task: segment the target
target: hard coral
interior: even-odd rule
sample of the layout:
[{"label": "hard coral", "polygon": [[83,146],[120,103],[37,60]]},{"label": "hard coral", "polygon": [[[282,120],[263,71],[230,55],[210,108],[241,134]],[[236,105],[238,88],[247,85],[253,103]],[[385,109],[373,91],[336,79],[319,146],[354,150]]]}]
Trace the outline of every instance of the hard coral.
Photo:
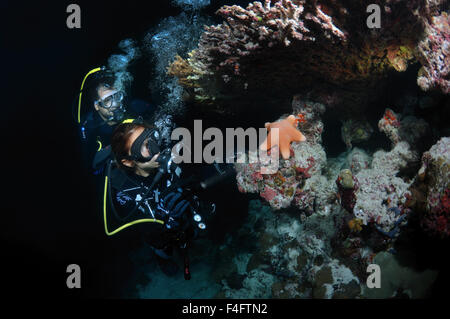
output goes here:
[{"label": "hard coral", "polygon": [[419,172],[418,177],[425,184],[427,197],[425,209],[421,220],[421,224],[425,231],[432,235],[438,236],[443,238],[450,236],[450,150],[450,138],[446,137],[439,140],[437,144],[433,145],[429,151],[424,153],[422,157],[422,167]]},{"label": "hard coral", "polygon": [[399,141],[405,141],[412,145],[416,145],[422,137],[426,136],[430,131],[428,123],[422,119],[419,119],[413,116],[408,116],[401,118],[399,114],[396,114],[392,109],[386,108],[383,118],[378,122],[378,126],[381,132],[385,133],[391,141],[392,145],[396,145]]},{"label": "hard coral", "polygon": [[[261,169],[265,163],[262,159],[250,161],[257,158],[257,154],[250,152],[247,156],[249,161],[240,164],[236,164],[237,175],[236,177],[239,190],[243,192],[258,193],[267,200],[272,208],[278,209],[290,206],[292,202],[301,209],[312,212],[316,209],[321,209],[325,205],[327,194],[332,193],[328,181],[323,179],[320,173],[326,162],[326,153],[320,144],[323,125],[320,119],[320,114],[325,110],[322,104],[304,100],[299,96],[295,96],[292,103],[294,114],[302,114],[305,121],[302,125],[302,130],[306,137],[306,141],[299,143],[292,143],[289,157],[280,159],[277,171],[272,174],[261,174]],[[295,119],[292,115],[291,122],[287,122],[291,129],[295,130]]]},{"label": "hard coral", "polygon": [[[375,228],[384,236],[389,239],[393,239],[399,234],[400,226],[406,223],[410,210],[405,207],[407,201],[411,195],[409,188],[413,181],[406,181],[398,176],[399,171],[417,160],[417,152],[413,150],[409,143],[405,141],[398,141],[394,146],[392,150],[388,152],[381,150],[374,153],[372,162],[369,169],[362,170],[355,175],[361,187],[355,192],[356,200],[353,210],[353,214],[359,219],[363,220],[364,225],[374,223]],[[379,123],[380,130],[386,133],[389,137],[394,136],[390,130],[384,128],[396,128],[393,124],[399,117],[390,110],[388,111]],[[395,136],[399,136],[397,130]]]},{"label": "hard coral", "polygon": [[361,170],[369,168],[369,167],[371,160],[370,156],[363,150],[355,147],[348,154],[346,158],[346,161],[348,166],[353,174],[358,174]]},{"label": "hard coral", "polygon": [[362,226],[363,224],[362,220],[358,219],[359,218],[355,218],[351,220],[348,223],[349,229],[350,227],[351,232],[360,232],[362,230]]},{"label": "hard coral", "polygon": [[400,126],[399,116],[392,110],[388,108],[386,108],[384,115],[380,120],[378,123],[379,130],[387,135],[393,145],[397,144],[400,140],[399,133],[398,131]]},{"label": "hard coral", "polygon": [[338,198],[341,205],[344,208],[350,213],[353,213],[354,206],[356,202],[356,192],[359,188],[359,184],[357,179],[352,175],[350,170],[346,169],[341,171],[336,181],[336,184],[338,188]]},{"label": "hard coral", "polygon": [[438,15],[433,16],[431,19],[424,19],[425,29],[425,35],[418,45],[418,58],[422,65],[422,67],[419,71],[419,75],[416,83],[424,90],[439,89],[446,94],[450,93],[450,18],[447,12],[443,12]]},{"label": "hard coral", "polygon": [[[226,19],[221,25],[206,26],[197,48],[186,61],[193,71],[188,76],[183,69],[179,72],[175,69],[172,74],[179,77],[184,87],[202,103],[213,102],[224,108],[231,104],[238,110],[242,107],[256,106],[270,95],[272,100],[282,99],[288,95],[309,90],[310,83],[314,83],[314,99],[328,95],[339,101],[344,110],[361,109],[372,89],[389,70],[403,71],[414,58],[412,53],[421,39],[424,23],[439,13],[434,2],[426,0],[375,0],[371,2],[383,8],[382,28],[368,30],[364,24],[367,18],[367,1],[303,0],[268,0],[249,4],[246,9],[239,6],[224,6],[216,12]],[[433,71],[433,61],[438,61],[438,54],[427,60],[428,55],[425,46],[419,60],[425,64],[428,77],[439,73],[441,80],[445,78],[445,61],[439,62],[444,71]],[[440,39],[447,41],[445,28],[441,27]],[[445,43],[441,41],[441,51],[445,52]],[[236,103],[229,103],[230,97]]]},{"label": "hard coral", "polygon": [[359,120],[349,119],[344,121],[341,129],[341,134],[342,138],[348,149],[353,147],[352,143],[359,143],[368,140],[373,132],[373,130],[369,123],[365,120]]}]

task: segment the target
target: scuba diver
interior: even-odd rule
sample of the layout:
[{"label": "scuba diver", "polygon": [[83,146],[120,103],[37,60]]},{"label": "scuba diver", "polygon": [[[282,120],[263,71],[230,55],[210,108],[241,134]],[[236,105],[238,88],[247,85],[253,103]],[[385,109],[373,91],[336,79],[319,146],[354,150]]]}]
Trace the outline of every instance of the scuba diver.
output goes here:
[{"label": "scuba diver", "polygon": [[190,279],[189,260],[187,252],[193,240],[206,232],[208,219],[214,215],[215,205],[199,199],[196,193],[209,182],[200,182],[195,175],[185,176],[181,166],[173,163],[173,154],[170,148],[160,149],[160,137],[158,131],[144,124],[136,122],[130,123],[124,123],[117,126],[112,135],[111,142],[113,157],[107,164],[104,189],[104,203],[103,208],[105,232],[110,236],[132,226],[140,232],[145,242],[152,247],[161,270],[168,275],[174,275],[179,267],[173,258],[173,250],[177,248],[184,260],[184,276],[186,280]]},{"label": "scuba diver", "polygon": [[[150,104],[140,99],[127,99],[125,92],[114,87],[115,77],[103,67],[91,70],[85,77],[83,81],[78,99],[78,107],[76,116],[76,120],[80,127],[80,132],[82,143],[82,149],[83,159],[94,174],[97,175],[103,170],[106,160],[111,154],[109,145],[111,136],[114,129],[121,122],[129,118],[142,118],[147,120],[151,118],[155,108]],[[86,79],[91,76],[84,99],[82,100],[84,86]],[[81,113],[82,101],[86,112]]]}]

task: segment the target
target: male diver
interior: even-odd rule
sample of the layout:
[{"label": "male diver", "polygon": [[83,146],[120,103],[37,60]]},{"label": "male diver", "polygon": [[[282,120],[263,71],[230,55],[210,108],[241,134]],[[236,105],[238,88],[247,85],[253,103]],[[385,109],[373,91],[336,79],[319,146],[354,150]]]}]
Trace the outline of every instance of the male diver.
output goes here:
[{"label": "male diver", "polygon": [[[83,159],[94,174],[97,174],[103,169],[105,161],[110,155],[110,148],[108,147],[113,130],[117,125],[123,121],[131,118],[135,119],[139,117],[148,121],[152,116],[154,109],[152,105],[139,99],[127,99],[126,94],[123,90],[119,90],[113,86],[116,78],[103,68],[97,68],[88,73],[84,79],[78,100],[78,107],[76,117],[79,124],[82,143],[82,149]],[[83,89],[86,78],[91,75],[88,85],[84,91]],[[86,111],[82,113],[80,109],[84,104]],[[85,94],[82,99],[83,92]]]},{"label": "male diver", "polygon": [[152,247],[162,271],[168,275],[173,275],[178,267],[172,257],[174,249],[178,249],[184,259],[184,273],[185,279],[190,279],[189,264],[187,250],[192,241],[206,231],[206,222],[215,210],[215,206],[199,200],[195,193],[201,188],[201,184],[192,177],[183,176],[182,167],[173,163],[171,149],[160,150],[158,141],[159,137],[158,131],[143,124],[134,122],[121,124],[116,127],[111,138],[111,146],[114,159],[109,161],[106,172],[104,194],[104,221],[106,234],[110,236],[129,228],[139,229],[146,243]]}]

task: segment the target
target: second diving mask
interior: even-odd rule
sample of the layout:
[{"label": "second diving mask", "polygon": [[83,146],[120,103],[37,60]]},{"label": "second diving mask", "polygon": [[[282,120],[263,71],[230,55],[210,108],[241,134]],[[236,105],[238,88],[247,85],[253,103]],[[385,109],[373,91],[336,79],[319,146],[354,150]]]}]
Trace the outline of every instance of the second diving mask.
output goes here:
[{"label": "second diving mask", "polygon": [[124,93],[121,91],[115,91],[110,94],[102,99],[101,99],[96,102],[102,107],[106,109],[112,113],[112,115],[106,120],[111,121],[115,121],[119,122],[120,121],[124,118],[125,112],[122,102],[124,98]]},{"label": "second diving mask", "polygon": [[108,109],[112,109],[116,108],[121,105],[121,103],[124,97],[124,93],[121,91],[114,91],[114,92],[110,94],[102,99],[98,100],[97,103],[102,107]]}]

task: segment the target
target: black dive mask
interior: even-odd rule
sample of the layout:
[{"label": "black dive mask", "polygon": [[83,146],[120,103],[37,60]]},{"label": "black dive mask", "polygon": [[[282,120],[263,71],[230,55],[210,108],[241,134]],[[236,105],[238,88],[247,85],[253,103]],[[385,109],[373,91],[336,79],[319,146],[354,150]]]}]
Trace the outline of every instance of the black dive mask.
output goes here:
[{"label": "black dive mask", "polygon": [[[155,130],[153,130],[146,128],[138,137],[134,142],[131,147],[131,156],[128,156],[128,159],[140,162],[147,162],[151,160],[154,155],[160,152],[160,148],[157,142],[159,139],[159,133]],[[147,157],[142,156],[141,150],[143,149],[143,146],[147,148],[151,156]]]}]

